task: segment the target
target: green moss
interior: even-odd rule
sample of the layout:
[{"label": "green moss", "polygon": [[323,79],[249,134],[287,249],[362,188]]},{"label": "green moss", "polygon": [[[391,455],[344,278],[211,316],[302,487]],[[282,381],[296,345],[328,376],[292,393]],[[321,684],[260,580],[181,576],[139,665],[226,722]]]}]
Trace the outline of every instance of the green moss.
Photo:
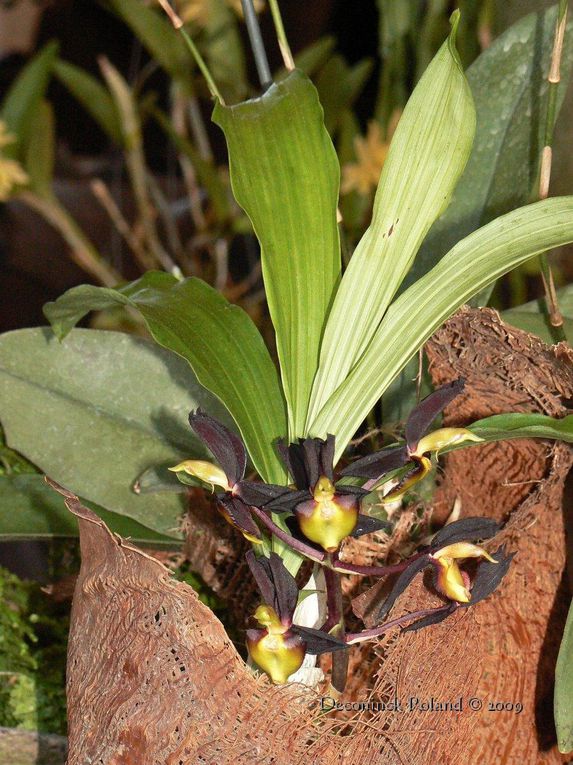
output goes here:
[{"label": "green moss", "polygon": [[67,608],[51,602],[36,583],[24,581],[0,567],[0,598],[4,605],[0,612],[0,726],[13,727],[63,734],[66,728],[65,705],[65,670],[66,642],[68,623]]}]

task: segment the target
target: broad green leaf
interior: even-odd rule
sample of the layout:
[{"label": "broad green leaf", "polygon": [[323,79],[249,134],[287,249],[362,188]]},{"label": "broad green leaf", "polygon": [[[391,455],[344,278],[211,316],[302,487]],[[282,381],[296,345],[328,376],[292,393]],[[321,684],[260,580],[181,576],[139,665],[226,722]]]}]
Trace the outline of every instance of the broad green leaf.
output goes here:
[{"label": "broad green leaf", "polygon": [[170,536],[177,536],[179,517],[184,511],[184,501],[176,494],[138,495],[131,489],[145,468],[191,456],[206,456],[205,450],[194,436],[187,422],[188,411],[199,406],[228,422],[230,418],[215,398],[200,386],[188,365],[176,356],[145,340],[121,333],[93,330],[75,330],[60,344],[48,328],[16,330],[0,337],[0,418],[8,445],[22,454],[46,474],[79,495],[111,511],[136,520],[151,529]]},{"label": "broad green leaf", "polygon": [[249,316],[241,309],[228,303],[222,295],[201,280],[194,278],[179,282],[171,275],[160,272],[149,272],[138,280],[117,289],[100,288],[85,285],[71,289],[56,301],[45,306],[45,313],[59,338],[63,339],[72,327],[90,310],[100,310],[117,305],[127,305],[140,312],[155,340],[161,345],[178,354],[189,362],[200,384],[209,390],[226,406],[238,426],[254,465],[264,479],[277,484],[286,476],[274,449],[274,442],[286,434],[286,420],[277,372],[259,333]]},{"label": "broad green leaf", "polygon": [[381,176],[375,200],[372,223],[357,246],[342,280],[329,316],[321,348],[320,365],[313,388],[307,425],[313,421],[331,395],[345,379],[367,348],[395,293],[409,269],[417,251],[430,226],[447,205],[470,152],[475,124],[475,114],[471,97],[455,48],[455,34],[459,16],[455,16],[451,34],[429,66],[409,100],[395,133]]},{"label": "broad green leaf", "polygon": [[567,753],[573,751],[573,604],[570,608],[558,656],[555,674],[554,709],[554,713],[558,747],[560,752]]},{"label": "broad green leaf", "polygon": [[34,127],[33,118],[44,96],[51,74],[52,68],[58,52],[58,42],[50,42],[26,65],[10,88],[2,103],[0,111],[0,119],[6,123],[9,132],[18,137],[17,142],[8,145],[2,149],[3,155],[10,158],[23,160],[25,147]]},{"label": "broad green leaf", "polygon": [[45,196],[52,195],[52,186],[55,155],[55,130],[53,109],[50,103],[44,100],[39,103],[34,119],[35,128],[30,135],[29,141],[26,150],[25,168],[29,178],[29,185],[36,193]]},{"label": "broad green leaf", "polygon": [[[472,153],[447,210],[433,226],[422,246],[404,286],[408,286],[425,273],[460,239],[496,217],[529,202],[537,170],[539,153],[543,143],[543,121],[539,116],[545,113],[547,106],[547,74],[553,42],[557,9],[553,8],[543,13],[529,15],[519,21],[492,43],[467,70],[467,77],[477,110],[477,131]],[[558,100],[558,109],[563,99],[573,58],[573,21],[566,32]],[[486,304],[490,294],[484,293],[478,304]]]},{"label": "broad green leaf", "polygon": [[[51,539],[57,537],[78,537],[77,519],[66,508],[62,497],[47,485],[40,474],[12,476],[0,476],[0,541],[10,541],[18,539]],[[111,512],[92,503],[82,500],[87,505],[109,526],[112,531],[139,544],[167,545],[171,547],[178,545],[177,540],[155,532],[132,519],[118,513]]]},{"label": "broad green leaf", "polygon": [[573,442],[573,415],[568,415],[559,419],[536,413],[531,414],[509,413],[489,417],[477,421],[468,426],[471,431],[487,442],[521,438],[541,438],[561,440],[568,442]]},{"label": "broad green leaf", "polygon": [[149,53],[170,76],[191,88],[192,60],[181,35],[175,30],[162,12],[147,6],[139,0],[108,0],[108,4],[119,17],[127,24]]},{"label": "broad green leaf", "polygon": [[546,200],[524,207],[500,217],[462,240],[427,274],[408,289],[392,304],[364,355],[346,380],[330,398],[309,429],[312,435],[323,436],[330,432],[337,435],[337,455],[341,453],[372,407],[407,363],[438,327],[473,295],[493,280],[540,252],[573,241],[573,196]]},{"label": "broad green leaf", "polygon": [[82,69],[62,60],[57,60],[53,66],[54,74],[86,110],[115,144],[122,144],[122,132],[118,114],[113,99],[104,85],[94,77]]},{"label": "broad green leaf", "polygon": [[[517,310],[503,311],[500,315],[504,322],[512,326],[536,335],[547,344],[552,345],[560,341],[547,316],[541,313],[536,313]],[[573,320],[564,316],[563,327],[566,336],[573,338]]]},{"label": "broad green leaf", "polygon": [[323,122],[323,115],[315,87],[303,74],[295,70],[285,80],[273,85],[262,97],[231,107],[216,104],[213,119],[224,130],[229,149],[231,180],[235,197],[251,219],[262,249],[262,267],[270,313],[275,328],[284,389],[289,411],[289,432],[291,439],[303,435],[311,386],[318,365],[319,349],[325,318],[340,275],[340,255],[336,213],[339,179],[339,167],[335,152]]}]

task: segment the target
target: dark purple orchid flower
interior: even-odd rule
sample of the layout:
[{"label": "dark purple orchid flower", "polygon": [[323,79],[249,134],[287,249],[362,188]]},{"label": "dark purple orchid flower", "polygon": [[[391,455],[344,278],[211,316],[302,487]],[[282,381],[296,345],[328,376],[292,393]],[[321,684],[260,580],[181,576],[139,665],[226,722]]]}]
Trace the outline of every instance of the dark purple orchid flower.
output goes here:
[{"label": "dark purple orchid flower", "polygon": [[[434,569],[434,583],[437,591],[449,600],[449,604],[426,617],[411,624],[407,629],[411,631],[439,622],[451,615],[459,607],[471,607],[490,595],[499,585],[509,569],[513,554],[507,554],[502,546],[491,556],[474,543],[493,537],[500,527],[494,520],[483,518],[465,518],[447,525],[436,534],[428,548],[401,573],[387,597],[375,614],[376,621],[383,622],[398,598],[406,589],[418,573],[430,567]],[[459,569],[457,560],[477,559],[479,562],[472,582],[465,571]]]},{"label": "dark purple orchid flower", "polygon": [[257,607],[254,616],[261,627],[247,630],[247,645],[251,656],[261,668],[265,670],[274,683],[285,683],[290,675],[297,671],[302,664],[305,654],[317,655],[345,649],[347,644],[327,632],[292,624],[299,593],[294,577],[290,574],[277,554],[271,553],[269,558],[262,556],[256,557],[253,551],[249,551],[246,556],[248,564],[263,598],[264,604]]},{"label": "dark purple orchid flower", "polygon": [[385,497],[385,501],[391,501],[399,498],[414,484],[426,476],[431,469],[431,461],[427,455],[438,452],[446,447],[465,441],[479,442],[483,440],[465,428],[441,428],[427,435],[428,430],[434,420],[454,398],[462,392],[465,382],[463,377],[439,388],[420,402],[411,412],[405,426],[405,445],[388,447],[351,463],[340,474],[369,479],[368,486],[373,486],[388,473],[396,469],[406,466],[411,466],[397,486]]}]

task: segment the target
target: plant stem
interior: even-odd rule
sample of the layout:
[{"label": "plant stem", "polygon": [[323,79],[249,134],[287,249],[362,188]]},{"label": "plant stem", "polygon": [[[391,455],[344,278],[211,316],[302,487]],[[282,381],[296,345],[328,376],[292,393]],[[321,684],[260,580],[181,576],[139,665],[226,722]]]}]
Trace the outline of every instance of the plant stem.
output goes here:
[{"label": "plant stem", "polygon": [[[345,628],[340,575],[329,566],[324,566],[324,571],[326,586],[328,614],[328,630],[341,640],[345,640]],[[332,653],[332,662],[331,683],[334,689],[340,693],[344,691],[347,679],[348,667],[348,651],[344,650]]]},{"label": "plant stem", "polygon": [[206,63],[194,42],[187,32],[184,27],[184,23],[171,6],[168,0],[158,0],[175,29],[180,32],[186,44],[189,49],[206,81],[208,87],[213,97],[218,99],[224,106],[224,100],[208,68]]},{"label": "plant stem", "polygon": [[281,53],[285,67],[289,71],[295,70],[295,63],[286,35],[279,7],[278,0],[269,0],[270,7]]},{"label": "plant stem", "polygon": [[379,636],[391,629],[397,626],[401,626],[409,621],[444,612],[451,609],[452,606],[449,602],[447,605],[437,608],[421,610],[404,615],[396,619],[389,621],[378,627],[367,630],[357,633],[348,633],[344,640],[350,645],[359,643]]},{"label": "plant stem", "polygon": [[251,511],[272,534],[296,551],[309,558],[317,562],[322,563],[325,558],[325,554],[313,548],[301,541],[293,537],[276,525],[266,514],[263,510],[255,507],[250,507]]},{"label": "plant stem", "polygon": [[343,573],[348,573],[366,576],[384,576],[404,571],[411,563],[426,554],[426,552],[419,552],[402,562],[394,565],[377,567],[375,566],[363,566],[345,562],[334,559],[332,563],[334,570]]},{"label": "plant stem", "polygon": [[263,91],[266,91],[272,83],[272,77],[257,17],[252,0],[241,0],[248,34],[251,45],[260,82]]},{"label": "plant stem", "polygon": [[70,248],[72,260],[104,286],[109,287],[114,287],[123,280],[123,276],[104,260],[73,219],[55,197],[41,196],[31,191],[22,191],[16,197],[22,201],[41,215],[61,234]]},{"label": "plant stem", "polygon": [[[541,156],[541,161],[539,173],[538,198],[543,201],[548,196],[552,161],[552,147],[557,111],[557,101],[558,89],[561,78],[560,70],[568,11],[568,0],[560,0],[559,4],[550,69],[548,76],[549,87],[544,136],[544,146]],[[559,307],[554,284],[553,276],[546,253],[539,256],[539,260],[545,292],[545,296],[550,323],[554,329],[558,340],[567,340],[563,328],[563,318]]]}]

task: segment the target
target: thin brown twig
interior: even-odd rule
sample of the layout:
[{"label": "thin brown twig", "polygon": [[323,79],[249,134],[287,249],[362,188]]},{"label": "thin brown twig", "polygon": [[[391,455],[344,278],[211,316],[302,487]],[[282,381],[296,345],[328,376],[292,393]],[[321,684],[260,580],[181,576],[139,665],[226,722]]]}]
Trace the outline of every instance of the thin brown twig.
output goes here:
[{"label": "thin brown twig", "polygon": [[121,211],[104,181],[100,179],[93,179],[90,185],[92,191],[97,200],[106,212],[118,232],[126,242],[143,271],[153,268],[155,264],[146,251],[141,245],[140,240],[136,237]]}]

